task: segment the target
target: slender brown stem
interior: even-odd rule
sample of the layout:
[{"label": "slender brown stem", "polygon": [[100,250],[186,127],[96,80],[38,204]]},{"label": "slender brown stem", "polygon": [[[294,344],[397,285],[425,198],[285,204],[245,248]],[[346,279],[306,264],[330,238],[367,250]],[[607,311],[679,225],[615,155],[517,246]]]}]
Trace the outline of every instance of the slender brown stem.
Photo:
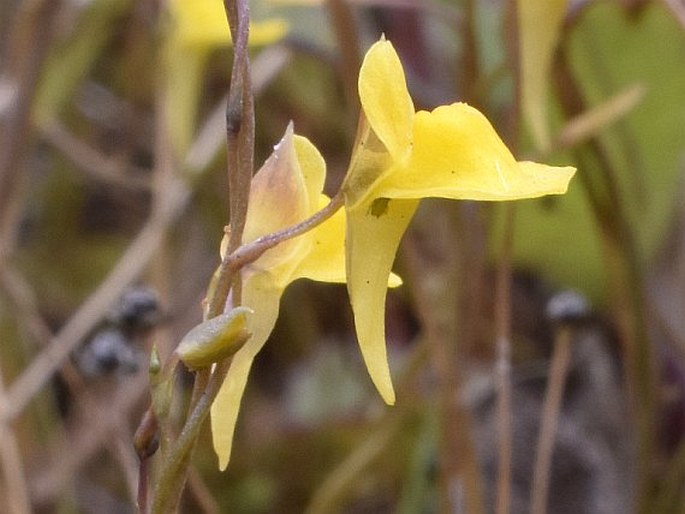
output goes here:
[{"label": "slender brown stem", "polygon": [[[620,335],[625,353],[627,383],[637,425],[636,490],[637,512],[644,514],[651,513],[654,487],[652,468],[656,428],[655,420],[657,363],[654,357],[652,345],[647,332],[644,303],[644,275],[636,247],[633,228],[620,192],[615,168],[608,152],[600,140],[592,139],[583,147],[577,149],[575,155],[579,171],[578,175],[600,229],[610,285],[609,289]],[[571,71],[565,51],[559,52],[554,68],[560,102],[567,116],[576,116],[586,111],[586,102],[575,77]],[[596,161],[598,173],[590,173],[592,160]]]},{"label": "slender brown stem", "polygon": [[308,232],[328,219],[340,209],[344,204],[344,198],[343,194],[338,192],[325,207],[300,223],[261,237],[250,243],[242,246],[232,254],[228,256],[227,260],[231,268],[234,272],[257,259],[266,251],[283,242]]},{"label": "slender brown stem", "polygon": [[231,84],[226,113],[227,128],[229,197],[231,233],[229,243],[229,252],[234,250],[240,245],[248,206],[250,183],[253,169],[254,117],[254,105],[251,87],[248,48],[249,26],[249,8],[246,0],[225,0],[224,4],[228,20],[234,47],[234,60],[231,75]]},{"label": "slender brown stem", "polygon": [[326,5],[337,42],[337,47],[340,54],[340,58],[342,81],[346,100],[349,107],[349,112],[357,112],[359,108],[359,101],[357,91],[357,76],[361,61],[358,45],[359,39],[355,18],[350,6],[347,0],[327,0]]},{"label": "slender brown stem", "polygon": [[[11,514],[29,514],[31,511],[31,506],[26,479],[18,442],[13,428],[7,423],[0,419],[0,468],[4,477],[6,495],[5,504]],[[0,371],[0,402],[4,401],[4,382],[1,368]]]},{"label": "slender brown stem", "polygon": [[564,389],[570,361],[572,332],[568,327],[562,327],[557,334],[554,345],[554,349],[542,415],[540,430],[538,438],[531,493],[531,514],[545,514],[547,510],[547,505],[550,477],[551,464],[558,423],[559,414],[562,403]]},{"label": "slender brown stem", "polygon": [[[199,427],[193,428],[194,423],[202,424],[230,366],[230,361],[225,361],[217,366],[213,373],[207,370],[196,373],[190,408],[191,414],[186,422],[183,431],[166,457],[164,470],[159,479],[152,511],[154,514],[167,512],[171,505],[176,505],[181,496],[169,497],[176,494],[176,490],[182,490],[194,441],[190,439],[192,435],[199,433]],[[226,272],[221,275],[225,280],[224,287],[230,286],[231,278],[243,266],[255,260],[267,250],[284,241],[302,234],[314,228],[334,214],[344,203],[343,195],[338,193],[327,206],[299,224],[268,235],[240,248],[235,253],[228,256],[221,264],[226,263]],[[210,309],[214,310],[223,305],[221,299],[226,297],[217,287],[210,301]],[[176,483],[176,489],[172,487],[171,483]],[[161,495],[163,499],[157,499]]]},{"label": "slender brown stem", "polygon": [[[254,134],[255,130],[254,109],[254,101],[251,84],[248,48],[249,26],[249,8],[247,0],[224,0],[224,5],[234,46],[234,57],[226,113],[227,143],[227,168],[229,188],[230,232],[227,252],[232,252],[240,245],[245,224],[249,199],[250,184],[254,165]],[[240,305],[242,285],[240,275],[232,275],[231,280],[233,306]],[[226,297],[220,297],[215,305],[211,302],[207,313],[210,318],[219,314],[223,309]],[[228,292],[221,289],[217,289],[222,292]]]},{"label": "slender brown stem", "polygon": [[[432,212],[430,235],[415,232],[403,242],[403,260],[418,316],[429,345],[431,364],[437,376],[436,393],[440,415],[439,458],[439,512],[466,512],[470,514],[484,514],[481,473],[471,431],[473,424],[470,411],[460,398],[464,378],[460,359],[463,355],[457,345],[461,342],[457,316],[462,298],[454,292],[459,290],[463,261],[455,265],[455,260],[462,260],[461,254],[455,254],[450,236],[454,234],[454,211],[445,210]],[[437,215],[445,216],[436,220]]]},{"label": "slender brown stem", "polygon": [[[225,0],[225,8],[234,45],[234,60],[226,114],[227,127],[228,169],[231,217],[228,251],[220,266],[217,284],[208,300],[207,319],[211,318],[223,312],[230,291],[233,306],[240,304],[241,287],[239,269],[246,264],[280,242],[312,228],[325,219],[326,212],[331,209],[323,209],[323,215],[316,215],[297,226],[263,238],[243,248],[239,248],[246,218],[253,165],[254,123],[254,111],[247,46],[249,27],[249,12],[246,0]],[[231,359],[218,363],[214,371],[204,370],[197,373],[189,408],[190,413],[178,438],[165,458],[163,469],[156,486],[152,509],[155,514],[167,513],[176,509],[186,480],[193,447],[203,423],[230,367]],[[337,209],[343,204],[340,200]]]},{"label": "slender brown stem", "polygon": [[156,451],[157,441],[155,441],[159,429],[158,420],[152,408],[146,411],[134,437],[134,446],[139,462],[138,484],[137,505],[140,513],[144,514],[148,513],[149,479],[150,468],[149,466],[150,458]]}]

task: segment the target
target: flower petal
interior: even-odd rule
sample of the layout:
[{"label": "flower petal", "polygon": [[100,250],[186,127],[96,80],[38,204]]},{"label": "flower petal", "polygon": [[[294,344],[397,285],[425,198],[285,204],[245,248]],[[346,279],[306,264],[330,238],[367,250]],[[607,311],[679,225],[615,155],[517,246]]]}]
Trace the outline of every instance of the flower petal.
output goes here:
[{"label": "flower petal", "polygon": [[316,210],[321,208],[319,198],[323,189],[326,173],[326,165],[324,160],[317,148],[305,137],[294,135],[293,141],[294,147],[304,183],[308,194],[309,215],[313,214]]},{"label": "flower petal", "polygon": [[576,169],[571,167],[553,167],[535,163],[517,162],[484,115],[462,102],[447,106],[441,106],[430,112],[423,111],[416,113],[414,127],[414,150],[407,167],[398,167],[374,188],[376,194],[390,198],[441,197],[455,199],[490,200],[508,200],[537,197],[548,194],[563,194]]},{"label": "flower petal", "polygon": [[[231,43],[231,39],[223,3],[219,0],[172,0],[169,7],[175,24],[173,35],[181,44],[203,50],[208,50],[215,47],[226,46]],[[273,43],[283,38],[289,30],[288,22],[281,18],[271,18],[260,21],[253,21],[250,28],[249,39],[249,45],[265,45]]]},{"label": "flower petal", "polygon": [[253,360],[265,343],[274,327],[278,315],[280,298],[283,290],[274,286],[274,279],[267,273],[250,274],[243,282],[243,303],[253,309],[255,314],[248,319],[247,329],[252,335],[244,347],[235,354],[226,378],[211,408],[211,425],[214,448],[219,460],[219,469],[224,470],[228,464],[230,458],[234,433],[238,414],[247,379]]},{"label": "flower petal", "polygon": [[181,43],[190,46],[207,47],[230,44],[230,39],[225,11],[221,2],[217,0],[172,0],[169,5],[176,25],[175,36]]},{"label": "flower petal", "polygon": [[360,70],[358,84],[360,99],[364,113],[374,131],[395,160],[401,161],[405,160],[411,149],[412,131],[412,120],[414,113],[414,106],[408,92],[404,72],[398,56],[390,42],[382,38],[368,50]]},{"label": "flower petal", "polygon": [[391,200],[380,198],[371,202],[359,204],[347,211],[348,219],[347,242],[347,268],[348,290],[354,315],[356,330],[360,348],[372,380],[386,403],[393,404],[395,399],[387,358],[385,335],[385,301],[389,275],[400,240],[418,205],[418,200]]},{"label": "flower petal", "polygon": [[[292,281],[301,278],[332,283],[346,283],[345,241],[346,225],[346,216],[343,210],[337,212],[328,220],[304,236],[310,238],[311,249],[309,254],[302,262],[291,278]],[[388,282],[388,287],[394,288],[402,285],[402,280],[396,273],[391,273]],[[324,208],[330,200],[326,195],[320,194],[319,209]]]},{"label": "flower petal", "polygon": [[392,166],[393,160],[391,155],[376,133],[372,129],[363,112],[360,116],[355,144],[346,176],[341,187],[344,192],[346,205],[350,207],[372,196],[375,185],[384,178],[385,173]]},{"label": "flower petal", "polygon": [[[293,273],[292,280],[299,278],[307,278],[313,280],[325,282],[344,283],[346,278],[345,251],[344,247],[346,226],[344,210],[340,210],[329,219],[311,231],[300,237],[307,238],[310,245],[309,253],[301,262],[299,266]],[[329,203],[330,199],[322,193],[319,197],[318,206],[320,210]]]},{"label": "flower petal", "polygon": [[[308,217],[310,213],[309,192],[297,156],[294,143],[292,124],[289,124],[283,139],[274,147],[274,151],[261,168],[252,179],[248,209],[242,243],[248,243],[262,236],[296,224]],[[284,242],[264,253],[251,267],[255,269],[268,270],[275,274],[281,274],[276,270],[276,266],[295,267],[299,261],[298,255],[302,254],[304,241],[300,237]],[[289,276],[289,271],[283,273]]]}]

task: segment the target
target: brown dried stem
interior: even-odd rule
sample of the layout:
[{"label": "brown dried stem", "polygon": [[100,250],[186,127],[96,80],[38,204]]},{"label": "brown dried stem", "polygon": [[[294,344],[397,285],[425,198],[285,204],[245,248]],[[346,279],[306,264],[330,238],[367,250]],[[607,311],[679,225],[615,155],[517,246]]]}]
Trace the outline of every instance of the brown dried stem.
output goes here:
[{"label": "brown dried stem", "polygon": [[550,474],[552,458],[560,411],[562,405],[563,393],[570,362],[572,333],[568,327],[562,327],[555,338],[554,349],[544,404],[536,452],[531,493],[531,514],[545,514],[547,510],[547,504],[550,481]]},{"label": "brown dried stem", "polygon": [[240,245],[247,211],[251,178],[253,170],[254,152],[254,102],[251,89],[250,66],[248,51],[249,23],[249,8],[246,0],[225,0],[224,4],[234,46],[234,60],[231,75],[231,84],[226,112],[228,156],[227,168],[229,184],[229,200],[231,219],[231,234],[228,247],[230,253]]},{"label": "brown dried stem", "polygon": [[[225,7],[234,48],[234,58],[226,112],[227,132],[227,164],[229,188],[229,202],[231,213],[230,224],[231,232],[228,249],[230,253],[240,245],[246,218],[254,156],[254,105],[251,87],[248,50],[249,20],[249,10],[246,0],[225,0]],[[229,369],[231,358],[216,366],[215,371],[205,370],[197,372],[187,419],[179,437],[165,455],[161,473],[156,485],[152,506],[152,513],[161,514],[176,511],[187,477],[191,454],[203,423]],[[232,273],[222,263],[216,288],[208,302],[207,318],[215,317],[224,310],[229,291],[233,291],[233,305],[240,305],[240,279],[238,274]]]},{"label": "brown dried stem", "polygon": [[[0,464],[4,477],[6,497],[5,504],[10,514],[29,514],[31,510],[30,502],[24,469],[17,440],[13,429],[6,423],[0,420]],[[0,368],[0,402],[4,402],[4,387],[2,373]]]}]

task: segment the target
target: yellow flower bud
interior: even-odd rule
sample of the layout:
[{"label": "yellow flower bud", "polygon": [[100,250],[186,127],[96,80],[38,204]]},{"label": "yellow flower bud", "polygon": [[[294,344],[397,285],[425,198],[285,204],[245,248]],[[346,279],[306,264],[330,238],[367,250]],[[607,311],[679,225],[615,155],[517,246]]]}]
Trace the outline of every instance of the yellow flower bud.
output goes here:
[{"label": "yellow flower bud", "polygon": [[228,312],[215,317],[198,325],[188,332],[180,343],[175,352],[181,361],[188,367],[195,370],[205,368],[219,361],[236,353],[247,341],[251,334],[246,330],[248,317],[254,312],[246,307],[238,307]]}]

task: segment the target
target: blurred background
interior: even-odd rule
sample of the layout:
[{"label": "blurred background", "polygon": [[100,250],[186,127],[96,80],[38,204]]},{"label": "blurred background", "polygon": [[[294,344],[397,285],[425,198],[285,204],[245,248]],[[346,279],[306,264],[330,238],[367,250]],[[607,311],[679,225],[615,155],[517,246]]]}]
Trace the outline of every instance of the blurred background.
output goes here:
[{"label": "blurred background", "polygon": [[[233,513],[528,512],[541,487],[537,467],[543,419],[558,419],[551,462],[541,473],[547,476],[549,513],[683,513],[685,501],[685,6],[680,0],[509,2],[494,0],[251,0],[251,53],[256,112],[256,164],[262,164],[290,121],[319,148],[328,166],[326,193],[335,194],[348,164],[358,117],[357,74],[363,52],[384,33],[399,52],[417,110],[462,100],[484,111],[517,157],[578,167],[567,196],[505,204],[425,200],[402,243],[395,268],[406,284],[389,292],[386,322],[397,406],[386,408],[371,385],[357,347],[345,287],[300,281],[287,288],[276,329],[256,363],[245,395],[229,470],[219,474],[207,429],[197,446],[182,512]],[[219,258],[219,245],[228,217],[224,112],[233,56],[227,33],[217,35],[204,22],[183,20],[178,0],[0,0],[0,513],[134,513],[139,463],[130,441],[149,400],[147,367],[153,342],[164,358],[202,317],[201,302]],[[497,411],[507,376],[512,384],[510,424]],[[181,373],[176,383],[179,421],[191,378]],[[556,413],[546,409],[555,387],[564,390]],[[511,480],[505,481],[499,455],[511,455]],[[512,487],[506,503],[498,493],[505,482]]]}]

